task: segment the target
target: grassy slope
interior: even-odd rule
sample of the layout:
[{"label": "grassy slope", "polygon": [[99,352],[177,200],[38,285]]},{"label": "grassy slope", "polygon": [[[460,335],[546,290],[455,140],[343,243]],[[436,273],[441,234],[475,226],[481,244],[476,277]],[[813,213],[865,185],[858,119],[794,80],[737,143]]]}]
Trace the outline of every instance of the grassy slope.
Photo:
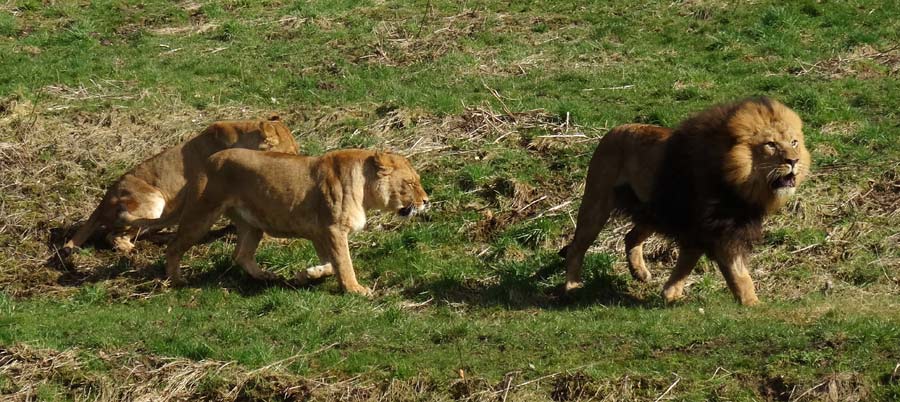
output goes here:
[{"label": "grassy slope", "polygon": [[[13,173],[4,179],[2,199],[8,218],[1,233],[0,345],[82,350],[89,362],[108,351],[198,359],[235,360],[250,369],[334,344],[338,345],[288,366],[287,371],[309,377],[411,378],[421,374],[438,384],[432,394],[445,397],[459,369],[495,384],[514,371],[521,381],[568,370],[585,373],[589,384],[638,378],[635,397],[656,398],[677,378],[683,378],[667,395],[682,398],[780,398],[835,378],[840,393],[886,397],[900,392],[892,371],[900,358],[897,266],[898,96],[898,6],[892,2],[759,3],[728,7],[718,2],[663,2],[635,8],[631,2],[456,5],[450,2],[223,2],[216,4],[112,1],[46,6],[34,1],[0,7],[0,92],[36,105],[22,117],[7,109],[2,117],[3,168],[49,172],[44,180]],[[296,129],[304,152],[315,153],[338,146],[378,146],[411,153],[438,207],[427,219],[403,223],[376,216],[373,230],[355,237],[354,256],[360,277],[380,291],[375,302],[332,294],[334,283],[307,290],[256,287],[228,263],[230,239],[197,248],[191,261],[195,289],[168,290],[158,282],[160,249],[144,242],[139,255],[120,259],[108,251],[88,249],[76,257],[80,273],[60,273],[45,265],[50,229],[87,215],[103,186],[134,163],[215,118],[258,115],[279,110]],[[544,218],[536,216],[578,195],[594,138],[610,126],[635,120],[670,125],[707,104],[762,93],[783,100],[803,115],[818,171],[789,212],[775,216],[754,260],[763,308],[745,309],[733,305],[716,270],[704,262],[684,304],[665,308],[657,294],[672,254],[664,241],[651,244],[653,284],[631,282],[620,259],[623,222],[612,223],[588,262],[589,286],[578,301],[563,305],[549,294],[561,278],[531,279],[537,269],[560,264],[554,254],[571,230],[571,203]],[[266,243],[259,259],[286,274],[313,261],[314,253],[304,241]],[[41,391],[45,397],[76,393],[57,378]],[[561,384],[550,379],[535,383],[542,399]],[[540,135],[585,133],[589,139],[540,140]],[[0,392],[18,390],[12,378],[0,374]],[[87,365],[88,372],[111,373],[109,365]]]}]

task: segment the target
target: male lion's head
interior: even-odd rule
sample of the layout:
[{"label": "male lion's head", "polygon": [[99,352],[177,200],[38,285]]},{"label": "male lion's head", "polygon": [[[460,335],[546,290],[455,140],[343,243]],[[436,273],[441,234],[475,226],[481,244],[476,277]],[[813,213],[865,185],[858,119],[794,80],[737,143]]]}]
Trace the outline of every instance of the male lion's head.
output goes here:
[{"label": "male lion's head", "polygon": [[745,200],[770,212],[780,208],[795,192],[796,187],[808,176],[811,160],[810,155],[805,146],[801,120],[795,112],[779,102],[766,98],[754,98],[737,103],[724,121],[732,146],[724,156],[723,169],[725,181],[736,189]]},{"label": "male lion's head", "polygon": [[425,210],[428,205],[428,196],[421,184],[419,176],[408,160],[402,156],[396,154],[384,152],[378,152],[372,157],[376,172],[376,181],[372,187],[374,195],[383,210],[394,211],[403,217],[410,217]]}]

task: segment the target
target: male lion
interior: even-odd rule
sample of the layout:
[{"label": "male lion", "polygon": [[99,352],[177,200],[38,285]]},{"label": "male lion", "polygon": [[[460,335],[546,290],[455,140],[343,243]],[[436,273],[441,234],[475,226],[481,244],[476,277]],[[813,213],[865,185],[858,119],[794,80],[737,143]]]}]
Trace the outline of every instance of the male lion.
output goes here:
[{"label": "male lion", "polygon": [[212,124],[199,134],[188,141],[163,151],[138,165],[124,175],[109,188],[102,200],[86,222],[64,246],[61,255],[66,256],[82,244],[98,229],[108,230],[107,239],[118,251],[127,252],[134,248],[131,240],[137,233],[137,228],[131,227],[131,221],[138,219],[153,219],[169,216],[179,216],[182,205],[183,189],[189,178],[194,177],[210,155],[221,150],[232,148],[244,148],[276,151],[297,154],[298,147],[287,126],[279,120],[277,115],[266,120],[219,121]]},{"label": "male lion", "polygon": [[735,298],[744,305],[756,304],[758,300],[746,263],[753,242],[759,238],[764,217],[780,208],[794,194],[796,187],[808,176],[811,159],[805,147],[801,120],[795,112],[777,101],[763,97],[748,99],[731,104],[715,106],[688,119],[674,130],[653,125],[629,124],[616,127],[602,138],[591,160],[573,241],[559,252],[566,258],[566,292],[582,286],[581,272],[584,254],[615,208],[631,216],[634,226],[625,238],[628,265],[633,277],[646,282],[651,276],[642,258],[642,244],[653,232],[669,236],[678,244],[680,251],[674,270],[664,286],[663,297],[668,303],[682,297],[685,280],[703,253],[716,262]]},{"label": "male lion", "polygon": [[[298,279],[307,280],[332,275],[335,271],[343,291],[370,296],[371,291],[358,283],[352,266],[348,245],[348,235],[363,228],[366,222],[366,211],[373,209],[397,212],[400,216],[409,217],[426,208],[429,198],[421,186],[419,175],[405,158],[396,154],[351,149],[330,152],[318,157],[311,157],[231,148],[212,155],[201,173],[188,184],[188,192],[176,235],[166,250],[166,273],[175,285],[184,283],[180,268],[181,257],[190,247],[204,236],[211,226],[224,212],[237,227],[237,244],[232,258],[252,277],[259,280],[275,279],[275,275],[259,268],[253,257],[264,232],[277,237],[302,237],[312,241],[322,265],[310,268],[298,274]],[[135,224],[150,227],[165,223],[146,219]]]}]

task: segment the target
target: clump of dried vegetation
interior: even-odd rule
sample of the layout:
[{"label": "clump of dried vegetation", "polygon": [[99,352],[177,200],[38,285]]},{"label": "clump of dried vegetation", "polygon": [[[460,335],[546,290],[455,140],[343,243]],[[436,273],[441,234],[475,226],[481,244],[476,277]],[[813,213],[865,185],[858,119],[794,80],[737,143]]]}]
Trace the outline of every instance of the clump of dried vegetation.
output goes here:
[{"label": "clump of dried vegetation", "polygon": [[[64,397],[77,401],[172,401],[195,400],[236,401],[256,400],[365,402],[370,401],[466,401],[551,400],[560,402],[596,400],[611,401],[660,400],[684,383],[681,377],[626,376],[602,379],[586,374],[581,367],[528,379],[519,371],[509,372],[496,383],[460,372],[458,378],[441,385],[426,377],[376,380],[328,374],[313,378],[290,372],[288,366],[334,346],[330,345],[308,353],[299,354],[257,369],[247,369],[234,362],[203,359],[168,358],[124,352],[102,352],[92,357],[75,348],[61,352],[18,345],[0,350],[0,393],[9,401],[29,401],[39,397],[43,387],[55,387]],[[766,400],[801,401],[862,401],[870,395],[869,385],[854,373],[833,373],[813,383],[797,383],[782,376],[759,378],[739,375],[723,370],[713,375],[721,391],[730,388],[756,388]],[[100,376],[89,369],[87,365],[102,365],[108,369]]]}]

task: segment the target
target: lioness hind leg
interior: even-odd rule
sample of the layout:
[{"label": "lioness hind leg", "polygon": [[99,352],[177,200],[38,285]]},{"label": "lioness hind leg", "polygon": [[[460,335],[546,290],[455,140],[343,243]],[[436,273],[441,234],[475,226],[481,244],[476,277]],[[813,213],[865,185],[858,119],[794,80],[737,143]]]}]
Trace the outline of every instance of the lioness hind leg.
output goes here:
[{"label": "lioness hind leg", "polygon": [[335,274],[333,267],[329,259],[329,250],[320,243],[313,243],[320,261],[320,265],[310,267],[297,273],[294,278],[302,285],[308,284],[309,282],[332,276]]},{"label": "lioness hind leg", "polygon": [[642,247],[643,242],[653,234],[653,231],[643,226],[636,225],[625,235],[625,244],[629,270],[634,278],[640,281],[645,282],[649,281],[652,276],[646,266],[643,258]]},{"label": "lioness hind leg", "polygon": [[261,269],[255,260],[255,253],[263,236],[263,231],[252,227],[244,223],[235,222],[237,229],[237,243],[234,254],[234,260],[239,265],[252,277],[257,280],[264,281],[269,281],[277,279],[277,275]]},{"label": "lioness hind leg", "polygon": [[131,240],[132,237],[130,233],[124,232],[111,232],[107,234],[106,239],[113,248],[118,251],[124,253],[128,253],[132,251],[135,246]]},{"label": "lioness hind leg", "polygon": [[178,229],[175,237],[166,249],[166,272],[167,276],[174,285],[183,285],[185,282],[180,269],[180,263],[183,256],[186,251],[203,238],[218,218],[222,215],[223,207],[209,207],[198,202],[193,208],[185,210],[181,220],[178,225]]},{"label": "lioness hind leg", "polygon": [[663,297],[666,302],[672,302],[683,297],[684,284],[686,279],[696,265],[703,253],[699,250],[686,248],[680,250],[677,262],[669,278],[663,288]]}]

